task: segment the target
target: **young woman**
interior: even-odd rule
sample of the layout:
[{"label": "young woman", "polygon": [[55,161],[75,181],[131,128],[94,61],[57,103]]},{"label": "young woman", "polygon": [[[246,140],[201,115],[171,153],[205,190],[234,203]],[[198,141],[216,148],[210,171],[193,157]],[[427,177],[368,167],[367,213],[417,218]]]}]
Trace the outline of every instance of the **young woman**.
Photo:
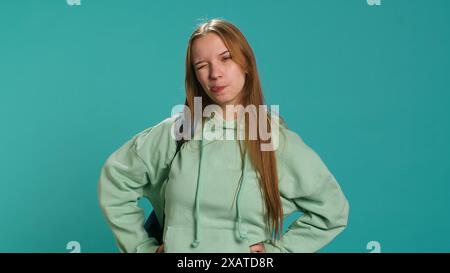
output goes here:
[{"label": "young woman", "polygon": [[[329,242],[346,227],[349,209],[348,203],[336,180],[316,153],[304,143],[300,137],[278,120],[278,116],[262,111],[248,111],[244,113],[230,110],[237,106],[247,107],[265,105],[253,51],[240,30],[229,21],[214,19],[200,25],[192,34],[188,44],[186,60],[186,108],[184,114],[173,116],[137,134],[109,157],[103,167],[99,181],[99,196],[100,204],[122,252],[316,252]],[[148,198],[153,206],[157,222],[162,224],[162,242],[145,230],[143,210],[137,206],[137,200],[142,197]],[[304,213],[290,225],[286,233],[282,234],[283,218],[296,211]],[[212,115],[205,114],[198,119],[195,113],[204,113],[211,106],[219,107]],[[268,127],[269,138],[265,137],[261,128]],[[200,109],[196,109],[196,100],[201,99]],[[223,136],[235,136],[231,140]]]}]

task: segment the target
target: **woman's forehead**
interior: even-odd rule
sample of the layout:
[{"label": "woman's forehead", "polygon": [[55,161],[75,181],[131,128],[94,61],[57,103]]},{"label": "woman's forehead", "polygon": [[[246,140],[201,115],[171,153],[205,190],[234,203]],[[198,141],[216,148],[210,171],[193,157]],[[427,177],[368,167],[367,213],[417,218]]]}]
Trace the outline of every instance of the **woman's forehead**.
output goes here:
[{"label": "woman's forehead", "polygon": [[213,57],[219,55],[228,50],[226,46],[222,40],[217,34],[213,33],[208,33],[207,35],[195,39],[192,46],[192,54],[193,58],[204,58]]}]

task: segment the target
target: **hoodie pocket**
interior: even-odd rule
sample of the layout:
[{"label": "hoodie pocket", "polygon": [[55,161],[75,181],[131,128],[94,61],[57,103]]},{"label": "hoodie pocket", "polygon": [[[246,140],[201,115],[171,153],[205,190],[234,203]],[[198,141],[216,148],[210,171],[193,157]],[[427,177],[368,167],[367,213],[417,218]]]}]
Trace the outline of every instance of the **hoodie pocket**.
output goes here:
[{"label": "hoodie pocket", "polygon": [[164,242],[165,252],[171,253],[188,253],[192,252],[201,253],[250,253],[250,248],[248,240],[239,240],[236,235],[236,231],[232,229],[216,228],[201,228],[199,235],[199,245],[195,248],[191,245],[194,240],[195,231],[192,227],[168,226],[166,232],[164,235]]}]

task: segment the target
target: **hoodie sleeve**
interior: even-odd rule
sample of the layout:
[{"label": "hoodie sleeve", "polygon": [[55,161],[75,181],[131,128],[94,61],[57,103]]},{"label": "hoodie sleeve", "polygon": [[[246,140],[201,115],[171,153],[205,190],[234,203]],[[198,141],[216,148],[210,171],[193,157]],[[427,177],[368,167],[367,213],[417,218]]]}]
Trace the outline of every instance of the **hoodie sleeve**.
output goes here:
[{"label": "hoodie sleeve", "polygon": [[330,172],[321,159],[313,150],[306,145],[298,135],[290,131],[285,131],[286,142],[277,152],[279,176],[279,190],[282,198],[285,215],[300,210],[303,214],[290,225],[287,231],[279,242],[265,241],[266,252],[280,252],[284,253],[291,252],[316,252],[331,241],[335,237],[344,230],[347,224],[349,209],[349,204],[334,176]]},{"label": "hoodie sleeve", "polygon": [[138,206],[137,201],[144,196],[149,198],[159,219],[162,218],[163,199],[159,196],[163,182],[167,176],[171,160],[176,148],[170,135],[167,129],[167,124],[160,124],[154,127],[149,128],[138,134],[109,156],[102,168],[98,184],[99,203],[116,240],[118,246],[121,252],[155,252],[159,245],[156,239],[148,236],[144,228],[144,216],[143,209]]}]

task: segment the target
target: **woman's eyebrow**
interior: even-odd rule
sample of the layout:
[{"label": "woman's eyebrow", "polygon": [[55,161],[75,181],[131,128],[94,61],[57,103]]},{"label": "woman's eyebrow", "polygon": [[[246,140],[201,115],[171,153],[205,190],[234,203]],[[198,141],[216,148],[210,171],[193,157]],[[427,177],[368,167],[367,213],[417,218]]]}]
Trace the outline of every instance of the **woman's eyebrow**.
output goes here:
[{"label": "woman's eyebrow", "polygon": [[[229,50],[226,50],[224,51],[217,56],[220,56],[224,54],[229,52]],[[195,66],[200,63],[205,61],[202,60],[197,61],[194,65],[195,65]]]}]

